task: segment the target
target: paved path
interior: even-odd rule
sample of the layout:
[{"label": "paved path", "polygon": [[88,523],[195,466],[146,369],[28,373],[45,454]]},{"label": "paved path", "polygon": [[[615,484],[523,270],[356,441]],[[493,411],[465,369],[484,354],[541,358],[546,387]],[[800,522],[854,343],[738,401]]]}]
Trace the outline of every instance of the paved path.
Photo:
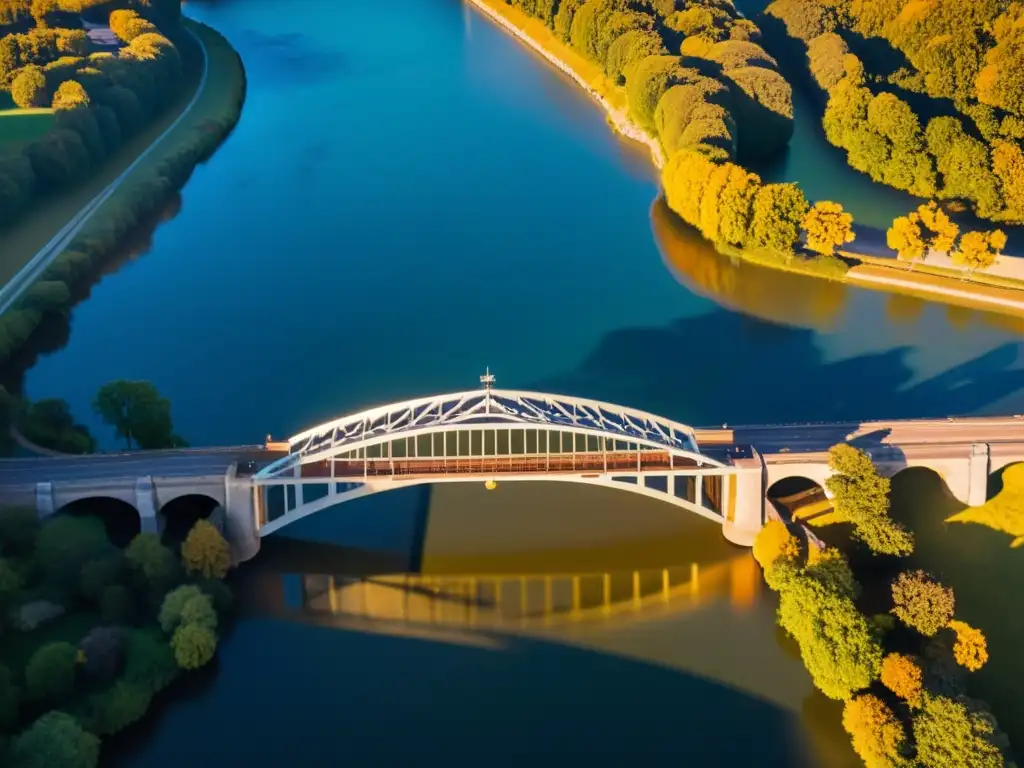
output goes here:
[{"label": "paved path", "polygon": [[202,52],[203,58],[203,71],[193,98],[171,125],[115,179],[69,221],[58,232],[0,291],[0,316],[8,311],[27,289],[38,280],[58,255],[64,251],[85,225],[131,174],[179,125],[197,103],[206,85],[209,66],[209,58],[205,47],[199,37],[186,28],[186,32],[193,37]]}]

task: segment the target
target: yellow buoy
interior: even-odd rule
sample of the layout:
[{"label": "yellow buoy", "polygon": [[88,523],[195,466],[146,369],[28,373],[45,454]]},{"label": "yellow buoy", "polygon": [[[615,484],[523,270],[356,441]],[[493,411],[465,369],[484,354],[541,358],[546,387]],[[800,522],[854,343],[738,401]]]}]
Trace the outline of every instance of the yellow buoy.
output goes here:
[{"label": "yellow buoy", "polygon": [[494,490],[497,486],[497,481],[490,479],[485,482],[485,486],[487,490]]}]

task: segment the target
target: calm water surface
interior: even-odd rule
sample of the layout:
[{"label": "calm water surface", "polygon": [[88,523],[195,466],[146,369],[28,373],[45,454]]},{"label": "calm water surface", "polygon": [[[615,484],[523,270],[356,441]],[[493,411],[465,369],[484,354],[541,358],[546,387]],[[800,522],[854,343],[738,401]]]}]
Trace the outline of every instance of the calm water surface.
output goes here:
[{"label": "calm water surface", "polygon": [[[188,3],[188,12],[226,34],[247,63],[249,94],[239,127],[209,164],[199,169],[146,245],[100,282],[74,311],[63,348],[43,354],[24,380],[29,397],[62,397],[109,447],[109,434],[88,411],[98,386],[113,378],[151,379],[173,403],[176,428],[194,444],[254,442],[379,402],[471,386],[488,364],[503,384],[623,402],[693,424],[1024,412],[1021,328],[996,316],[812,281],[724,261],[658,203],[656,177],[644,157],[612,136],[599,112],[565,80],[457,0],[394,0],[387,11],[352,0],[292,0]],[[492,763],[551,753],[606,764],[651,758],[706,764],[844,765],[853,760],[834,705],[816,696],[788,645],[776,636],[771,596],[759,591],[746,554],[726,545],[713,525],[629,496],[542,484],[397,493],[323,513],[296,525],[290,536],[346,546],[342,549],[271,539],[261,557],[238,574],[244,617],[222,645],[218,669],[192,682],[156,717],[109,752],[114,763],[143,766],[345,762],[388,766],[447,750]],[[703,578],[656,608],[506,630],[449,623],[426,629],[372,615],[326,615],[302,578],[420,571],[437,574],[617,574],[615,579],[696,565]]]}]

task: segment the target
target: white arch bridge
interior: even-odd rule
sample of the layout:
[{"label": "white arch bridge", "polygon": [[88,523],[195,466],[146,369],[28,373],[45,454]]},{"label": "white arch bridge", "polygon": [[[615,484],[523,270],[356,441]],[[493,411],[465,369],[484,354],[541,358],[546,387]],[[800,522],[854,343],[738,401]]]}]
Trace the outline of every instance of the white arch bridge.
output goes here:
[{"label": "white arch bridge", "polygon": [[327,507],[391,489],[427,483],[452,482],[560,481],[615,487],[665,501],[690,512],[725,524],[735,510],[735,464],[701,451],[691,427],[643,411],[593,400],[524,391],[489,388],[421,398],[379,407],[320,424],[289,439],[287,455],[259,471],[252,478],[257,529],[262,537]]}]

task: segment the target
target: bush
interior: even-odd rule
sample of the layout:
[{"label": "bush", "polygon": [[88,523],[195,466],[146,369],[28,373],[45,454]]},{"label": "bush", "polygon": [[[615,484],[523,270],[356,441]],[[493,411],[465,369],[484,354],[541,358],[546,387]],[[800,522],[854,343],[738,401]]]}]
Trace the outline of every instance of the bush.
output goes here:
[{"label": "bush", "polygon": [[46,107],[48,96],[48,91],[45,74],[40,66],[30,65],[23,68],[14,78],[11,84],[10,94],[12,99],[17,106],[23,108]]},{"label": "bush", "polygon": [[903,726],[892,711],[882,700],[871,694],[863,694],[847,701],[844,707],[842,720],[845,730],[851,735],[854,749],[869,768],[897,768],[907,763],[902,757],[906,736]]},{"label": "bush", "polygon": [[25,671],[27,693],[32,699],[59,702],[68,696],[74,688],[76,665],[76,649],[68,642],[52,642],[41,647],[31,657]]},{"label": "bush", "polygon": [[23,581],[20,574],[16,571],[6,559],[0,558],[0,627],[2,627],[4,622],[4,616],[8,607],[15,598],[23,585]]},{"label": "bush", "polygon": [[180,568],[173,552],[161,543],[158,535],[154,533],[139,533],[131,542],[125,552],[126,558],[141,587],[147,588],[152,596],[162,595],[175,584],[180,577]]},{"label": "bush", "polygon": [[32,551],[41,527],[37,511],[31,507],[0,506],[0,552],[6,555],[26,555]]},{"label": "bush", "polygon": [[893,614],[908,626],[917,630],[926,636],[932,636],[951,622],[955,608],[955,597],[952,589],[945,586],[921,570],[901,573],[892,584]]},{"label": "bush", "polygon": [[189,601],[196,599],[203,600],[211,600],[208,596],[204,595],[200,588],[194,585],[183,585],[167,593],[162,603],[159,613],[158,622],[165,633],[170,634],[182,623],[182,613],[185,606]]},{"label": "bush", "polygon": [[103,522],[97,518],[66,515],[58,515],[43,526],[38,536],[36,548],[36,556],[43,569],[48,581],[71,591],[77,591],[83,566],[89,561],[111,555],[114,549],[108,539]]},{"label": "bush", "polygon": [[799,556],[800,548],[798,540],[788,530],[785,524],[778,520],[769,520],[757,535],[753,545],[753,556],[763,570],[769,571],[778,559],[793,560]]},{"label": "bush", "polygon": [[180,625],[197,625],[215,632],[217,628],[217,615],[211,599],[207,595],[203,594],[187,601],[182,608],[180,618]]},{"label": "bush", "polygon": [[222,616],[230,611],[233,604],[234,598],[230,588],[224,582],[217,580],[208,580],[204,579],[197,582],[197,586],[210,598],[215,609],[220,616]]},{"label": "bush", "polygon": [[166,687],[180,674],[172,648],[154,631],[130,629],[125,631],[126,649],[126,658],[123,679],[127,682],[138,685],[155,694]]},{"label": "bush", "polygon": [[131,590],[121,584],[114,584],[103,588],[100,594],[99,602],[101,617],[104,622],[113,625],[124,625],[130,623],[135,618],[135,601]]},{"label": "bush", "polygon": [[87,634],[79,643],[79,651],[84,658],[83,665],[83,671],[92,681],[105,682],[112,680],[120,671],[124,661],[125,645],[123,633],[115,627],[96,627]]},{"label": "bush", "polygon": [[136,12],[129,10],[114,10],[109,16],[109,26],[114,35],[124,42],[129,43],[136,38],[144,34],[158,33],[158,29],[149,21],[139,16]]},{"label": "bush", "polygon": [[183,669],[198,669],[211,661],[216,651],[217,640],[214,632],[207,628],[196,624],[187,624],[179,627],[174,634],[171,641],[175,659],[179,667]]},{"label": "bush", "polygon": [[992,725],[982,714],[970,711],[964,703],[944,697],[925,694],[920,712],[915,715],[913,722],[913,732],[919,764],[939,768],[957,768],[964,765],[973,768],[1002,768],[1005,763],[999,749],[989,741],[994,732]]},{"label": "bush", "polygon": [[54,95],[51,107],[56,110],[69,110],[89,106],[90,100],[88,95],[81,84],[73,80],[68,80],[61,83]]},{"label": "bush", "polygon": [[117,733],[143,717],[151,704],[153,694],[147,687],[119,679],[109,690],[92,698],[90,702],[91,715],[90,730],[101,736],[107,736]]},{"label": "bush", "polygon": [[20,704],[20,691],[14,683],[10,670],[0,663],[0,734],[9,732],[17,724]]},{"label": "bush", "polygon": [[121,583],[126,571],[124,556],[120,551],[101,558],[90,560],[83,565],[79,587],[81,595],[88,600],[95,602],[99,601],[104,590],[109,587]]},{"label": "bush", "polygon": [[52,711],[42,716],[23,733],[13,740],[10,756],[13,768],[93,768],[98,764],[100,743],[98,738],[82,729],[72,716],[61,712]]},{"label": "bush", "polygon": [[219,531],[209,521],[199,519],[191,529],[181,548],[181,557],[187,572],[191,574],[199,574],[208,579],[221,579],[226,575],[231,563],[230,547]]}]

